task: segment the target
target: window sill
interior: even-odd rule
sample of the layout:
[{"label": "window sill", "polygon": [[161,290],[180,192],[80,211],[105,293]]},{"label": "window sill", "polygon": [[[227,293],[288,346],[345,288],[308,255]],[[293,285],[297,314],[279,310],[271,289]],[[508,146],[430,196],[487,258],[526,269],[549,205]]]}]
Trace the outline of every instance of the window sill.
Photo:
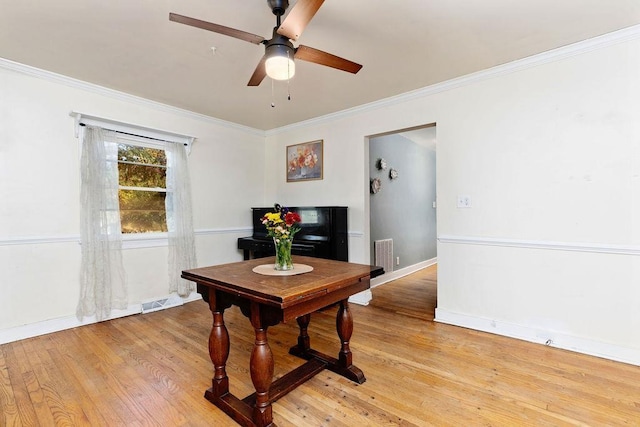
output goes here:
[{"label": "window sill", "polygon": [[139,233],[135,234],[122,234],[122,248],[125,249],[152,248],[150,247],[164,247],[168,246],[168,233]]}]

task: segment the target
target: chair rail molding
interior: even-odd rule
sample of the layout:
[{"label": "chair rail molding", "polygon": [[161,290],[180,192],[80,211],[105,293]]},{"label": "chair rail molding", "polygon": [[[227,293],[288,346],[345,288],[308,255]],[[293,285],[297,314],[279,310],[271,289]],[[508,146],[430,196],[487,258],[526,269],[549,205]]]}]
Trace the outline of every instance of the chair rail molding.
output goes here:
[{"label": "chair rail molding", "polygon": [[568,242],[516,239],[487,237],[473,236],[439,235],[438,238],[438,243],[453,244],[508,247],[528,249],[555,250],[575,252],[585,252],[611,254],[640,256],[640,245],[626,245],[602,243],[576,242]]},{"label": "chair rail molding", "polygon": [[[67,243],[75,243],[80,244],[80,234],[75,235],[39,236],[23,236],[0,238],[0,246],[25,245],[56,244]],[[124,249],[143,247],[166,246],[168,237],[167,233],[145,233],[143,234],[127,234],[123,235],[123,241]],[[251,227],[232,227],[229,228],[198,229],[194,231],[195,236],[219,235],[224,234],[249,234],[253,231]]]}]

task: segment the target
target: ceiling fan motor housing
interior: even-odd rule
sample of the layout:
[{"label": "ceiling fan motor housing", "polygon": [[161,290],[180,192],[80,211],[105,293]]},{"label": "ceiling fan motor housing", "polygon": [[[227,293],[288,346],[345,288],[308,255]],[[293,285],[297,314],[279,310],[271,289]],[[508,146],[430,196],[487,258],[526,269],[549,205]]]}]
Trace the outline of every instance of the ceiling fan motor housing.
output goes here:
[{"label": "ceiling fan motor housing", "polygon": [[293,44],[288,37],[281,35],[277,33],[278,27],[274,27],[272,37],[271,39],[264,42],[266,50],[264,51],[269,52],[273,46],[283,46],[282,48],[278,47],[279,48],[272,48],[277,50],[284,49],[289,49],[292,58],[295,52]]},{"label": "ceiling fan motor housing", "polygon": [[289,1],[287,0],[267,0],[267,2],[272,11],[274,15],[279,16],[283,15],[288,7],[289,5]]}]

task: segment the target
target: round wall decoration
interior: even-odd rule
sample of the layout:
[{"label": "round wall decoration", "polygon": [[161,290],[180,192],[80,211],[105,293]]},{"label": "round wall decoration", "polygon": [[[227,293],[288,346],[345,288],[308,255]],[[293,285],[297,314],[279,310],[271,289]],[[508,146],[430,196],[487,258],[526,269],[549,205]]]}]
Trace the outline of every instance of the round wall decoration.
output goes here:
[{"label": "round wall decoration", "polygon": [[385,159],[383,158],[379,158],[377,161],[376,165],[379,170],[386,170],[387,166],[387,163]]},{"label": "round wall decoration", "polygon": [[397,170],[392,168],[389,173],[389,178],[392,180],[396,179],[398,177],[398,173]]},{"label": "round wall decoration", "polygon": [[375,194],[379,192],[381,188],[381,182],[379,178],[373,178],[375,179],[371,179],[370,186],[370,190],[372,194]]}]

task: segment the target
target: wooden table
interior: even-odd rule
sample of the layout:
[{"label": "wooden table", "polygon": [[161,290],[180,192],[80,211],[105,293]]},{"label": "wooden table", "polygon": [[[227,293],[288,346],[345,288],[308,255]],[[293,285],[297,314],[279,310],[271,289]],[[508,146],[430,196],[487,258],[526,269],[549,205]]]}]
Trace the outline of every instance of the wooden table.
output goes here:
[{"label": "wooden table", "polygon": [[[361,370],[352,364],[352,355],[349,344],[353,329],[353,322],[348,303],[349,296],[369,288],[371,273],[378,273],[379,267],[315,258],[296,256],[293,263],[313,266],[313,271],[299,275],[285,276],[268,276],[255,273],[251,270],[256,266],[275,262],[272,257],[182,271],[182,277],[197,283],[198,291],[208,303],[213,315],[213,324],[209,339],[209,353],[214,366],[212,385],[205,393],[205,397],[243,426],[275,426],[272,420],[272,403],[323,370],[328,369],[358,383],[363,383],[365,378]],[[223,319],[224,309],[237,304],[244,315],[248,317],[255,331],[255,341],[250,360],[250,370],[252,382],[257,391],[241,400],[229,392],[229,382],[225,367],[230,347],[229,335]],[[297,319],[299,327],[298,342],[288,352],[306,360],[307,362],[273,382],[274,360],[267,338],[267,327]],[[336,359],[311,349],[307,330],[312,313],[334,303],[339,303],[336,322],[338,335],[341,345]]]}]

